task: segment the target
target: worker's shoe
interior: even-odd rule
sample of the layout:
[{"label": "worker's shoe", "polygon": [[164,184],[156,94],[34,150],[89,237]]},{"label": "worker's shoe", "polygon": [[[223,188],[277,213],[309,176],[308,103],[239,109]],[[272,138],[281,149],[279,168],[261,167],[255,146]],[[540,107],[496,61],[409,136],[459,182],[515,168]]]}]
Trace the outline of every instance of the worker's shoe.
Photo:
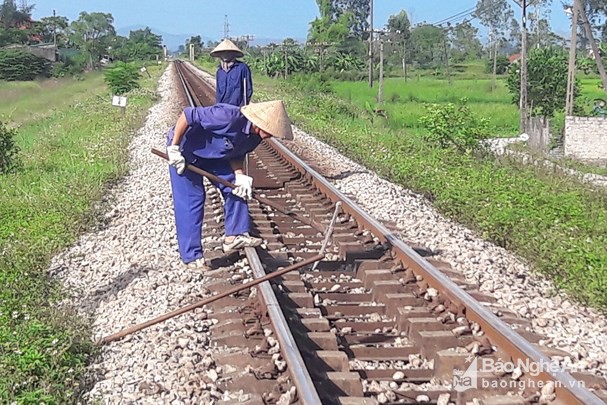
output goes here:
[{"label": "worker's shoe", "polygon": [[186,264],[186,267],[191,270],[198,271],[210,271],[211,267],[204,258],[200,258],[192,262]]},{"label": "worker's shoe", "polygon": [[263,243],[263,239],[252,237],[248,235],[237,235],[232,242],[228,243],[224,242],[223,245],[223,250],[225,254],[229,254],[239,250],[241,250],[247,247],[255,247],[259,246]]}]

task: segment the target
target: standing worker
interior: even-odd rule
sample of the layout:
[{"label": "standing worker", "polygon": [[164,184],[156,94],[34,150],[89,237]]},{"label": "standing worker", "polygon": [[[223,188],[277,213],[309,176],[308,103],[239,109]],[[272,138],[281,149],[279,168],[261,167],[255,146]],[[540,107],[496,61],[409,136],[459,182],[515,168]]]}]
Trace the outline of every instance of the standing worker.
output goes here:
[{"label": "standing worker", "polygon": [[237,60],[245,55],[230,39],[225,39],[209,54],[220,59],[220,64],[216,73],[216,103],[224,103],[239,106],[247,105],[251,100],[253,93],[253,87],[251,73],[249,66],[245,63]]},{"label": "standing worker", "polygon": [[176,124],[169,132],[167,142],[167,153],[169,157],[170,173],[179,250],[182,261],[192,267],[200,269],[208,269],[203,257],[202,236],[202,225],[206,195],[202,176],[185,169],[186,162],[237,185],[233,190],[221,184],[213,184],[223,193],[226,235],[223,245],[223,252],[228,254],[246,247],[255,247],[261,244],[263,240],[249,236],[250,222],[247,199],[251,198],[253,179],[243,173],[243,164],[244,156],[252,151],[265,139],[272,136],[289,140],[293,139],[290,121],[282,101],[270,101],[239,107],[223,103],[207,107],[189,107],[184,109]]}]

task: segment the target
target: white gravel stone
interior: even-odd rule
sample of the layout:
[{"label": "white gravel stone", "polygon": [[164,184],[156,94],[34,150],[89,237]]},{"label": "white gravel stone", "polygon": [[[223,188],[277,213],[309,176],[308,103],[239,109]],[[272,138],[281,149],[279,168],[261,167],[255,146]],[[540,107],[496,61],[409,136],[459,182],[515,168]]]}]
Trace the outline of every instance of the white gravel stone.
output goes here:
[{"label": "white gravel stone", "polygon": [[547,337],[544,345],[570,352],[587,353],[587,357],[574,360],[570,366],[576,371],[592,364],[587,370],[603,377],[607,374],[607,318],[595,310],[570,302],[565,294],[556,292],[553,284],[544,277],[533,272],[525,260],[504,249],[484,240],[474,232],[442,216],[427,199],[388,181],[342,155],[334,148],[293,126],[294,140],[286,143],[289,148],[308,162],[320,168],[325,176],[336,176],[330,182],[378,220],[396,223],[399,236],[404,240],[428,247],[437,253],[434,258],[448,263],[469,281],[479,283],[481,291],[494,295],[500,308],[507,308],[532,321],[533,331]]},{"label": "white gravel stone", "polygon": [[[285,142],[289,148],[307,161],[321,168],[325,176],[335,176],[335,179],[328,179],[334,186],[357,202],[361,207],[381,221],[395,222],[402,239],[428,247],[437,253],[434,258],[448,263],[456,270],[460,271],[468,281],[479,283],[482,291],[494,295],[502,308],[507,308],[532,321],[534,331],[549,338],[543,342],[547,346],[581,354],[569,366],[575,370],[584,369],[604,377],[607,373],[607,317],[590,308],[570,302],[564,293],[556,293],[553,284],[544,277],[533,272],[525,260],[504,249],[484,240],[474,232],[444,217],[438,213],[427,199],[381,178],[364,167],[343,156],[334,148],[293,126],[294,140]],[[202,77],[214,86],[214,79],[209,74],[201,73]]]},{"label": "white gravel stone", "polygon": [[[178,254],[167,162],[149,152],[151,147],[164,149],[167,131],[175,122],[179,108],[171,66],[163,74],[157,87],[161,100],[150,109],[144,126],[139,130],[129,146],[130,173],[108,192],[103,201],[107,206],[103,227],[81,236],[75,244],[52,260],[49,273],[64,283],[72,294],[64,303],[75,305],[83,316],[90,318],[94,340],[168,312],[210,293],[205,285],[208,281],[203,274],[187,269],[181,262]],[[111,404],[135,403],[140,404],[167,404],[204,403],[212,387],[201,380],[208,377],[212,383],[221,377],[214,367],[213,355],[220,350],[209,346],[208,330],[213,323],[203,310],[195,310],[103,346],[88,371],[91,388],[84,396],[84,402]],[[205,238],[204,243],[211,242],[211,238]]]},{"label": "white gravel stone", "polygon": [[[74,292],[68,303],[80,306],[82,314],[91,318],[95,339],[152,318],[185,304],[188,299],[205,291],[205,276],[184,268],[178,259],[171,197],[166,163],[150,153],[150,147],[163,148],[167,131],[176,119],[175,84],[170,75],[171,67],[161,78],[158,89],[163,99],[150,110],[145,126],[139,131],[129,147],[131,171],[129,175],[108,193],[105,203],[109,204],[103,228],[82,236],[74,246],[54,259],[48,271]],[[607,320],[596,311],[572,303],[562,294],[555,294],[551,283],[532,273],[525,261],[508,252],[485,241],[473,232],[443,217],[422,197],[387,181],[341,155],[332,148],[294,127],[295,140],[287,144],[292,150],[326,170],[328,175],[340,175],[329,181],[381,221],[394,221],[403,239],[426,246],[438,253],[435,258],[449,263],[469,280],[481,284],[481,290],[493,293],[501,307],[511,309],[533,321],[533,328],[546,337],[544,344],[579,354],[569,363],[574,367],[580,362],[591,371],[603,375],[607,370]],[[218,349],[208,347],[208,328],[217,320],[200,319],[200,311],[182,315],[105,346],[89,369],[93,383],[91,391],[84,396],[87,401],[99,400],[107,404],[130,402],[153,404],[188,400],[194,403],[206,403],[223,395],[202,381],[194,381],[188,398],[183,398],[184,383],[214,368],[212,358]],[[415,359],[419,368],[426,365],[419,359]],[[207,74],[206,79],[213,84],[214,80]]]}]

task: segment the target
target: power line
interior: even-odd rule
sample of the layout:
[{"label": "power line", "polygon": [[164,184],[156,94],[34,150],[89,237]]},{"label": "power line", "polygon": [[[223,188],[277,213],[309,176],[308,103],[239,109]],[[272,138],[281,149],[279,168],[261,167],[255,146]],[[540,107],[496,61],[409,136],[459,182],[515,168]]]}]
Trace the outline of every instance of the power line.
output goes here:
[{"label": "power line", "polygon": [[456,19],[465,16],[463,15],[468,15],[473,13],[476,7],[472,7],[468,9],[460,12],[451,16],[438,21],[430,25],[438,25],[450,22],[450,20]]}]

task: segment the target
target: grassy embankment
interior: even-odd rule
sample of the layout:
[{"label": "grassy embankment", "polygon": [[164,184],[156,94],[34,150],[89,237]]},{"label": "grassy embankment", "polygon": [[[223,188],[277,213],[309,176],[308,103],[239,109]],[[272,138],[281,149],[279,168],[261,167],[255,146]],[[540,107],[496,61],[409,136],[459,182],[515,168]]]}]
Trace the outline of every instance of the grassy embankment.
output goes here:
[{"label": "grassy embankment", "polygon": [[[474,113],[484,115],[493,127],[505,134],[516,135],[517,113],[501,83],[495,93],[488,93],[488,80],[456,80],[451,88],[441,81],[421,78],[419,82],[398,83],[399,79],[389,79],[386,94],[387,101],[394,93],[400,102],[388,105],[388,119],[371,115],[363,106],[367,101],[372,103],[376,90],[369,90],[366,83],[330,83],[336,93],[328,94],[315,90],[317,83],[275,81],[255,74],[255,100],[283,98],[295,124],[336,147],[343,153],[393,181],[427,196],[442,213],[478,231],[481,236],[526,258],[536,270],[546,275],[577,300],[604,310],[607,306],[607,199],[605,194],[591,191],[572,179],[541,168],[526,166],[504,158],[477,158],[460,154],[453,151],[429,147],[419,136],[423,131],[417,123],[422,114],[422,102],[445,102],[468,96]],[[585,90],[593,91],[590,84],[585,83]]]},{"label": "grassy embankment", "polygon": [[94,349],[88,339],[87,324],[69,312],[54,310],[53,303],[65,295],[60,286],[48,278],[44,271],[53,255],[75,241],[78,235],[95,223],[96,204],[107,190],[108,185],[126,173],[127,146],[132,132],[142,124],[148,109],[154,102],[156,82],[162,70],[155,66],[149,69],[153,79],[145,77],[140,80],[144,89],[134,91],[130,96],[126,115],[121,117],[119,109],[111,106],[111,97],[100,73],[88,75],[84,81],[69,80],[21,83],[0,83],[0,111],[8,125],[18,127],[18,141],[22,166],[16,173],[0,176],[0,403],[63,404],[72,402],[80,384],[79,378],[85,366],[88,356]]}]

